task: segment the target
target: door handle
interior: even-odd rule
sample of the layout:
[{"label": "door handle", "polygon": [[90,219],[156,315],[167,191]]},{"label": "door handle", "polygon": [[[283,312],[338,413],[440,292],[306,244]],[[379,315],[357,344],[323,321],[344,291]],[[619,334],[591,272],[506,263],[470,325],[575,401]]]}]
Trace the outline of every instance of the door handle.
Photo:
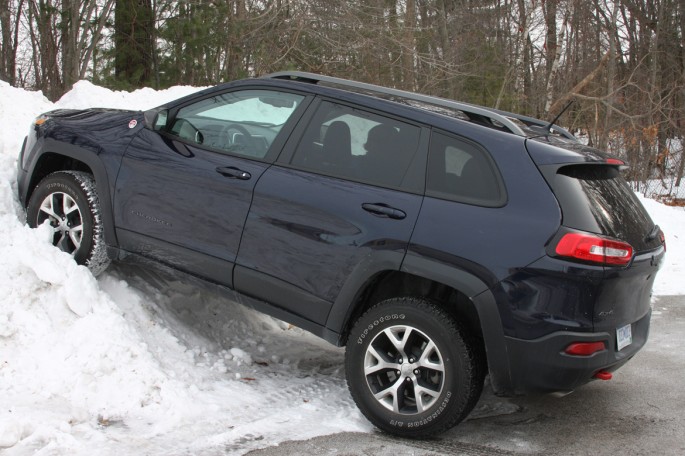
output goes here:
[{"label": "door handle", "polygon": [[217,167],[216,170],[219,174],[229,178],[234,178],[242,180],[248,180],[252,177],[250,173],[231,166],[232,167]]},{"label": "door handle", "polygon": [[385,217],[400,220],[406,218],[406,213],[402,210],[391,207],[386,204],[382,203],[362,203],[362,209],[372,214],[381,217]]}]

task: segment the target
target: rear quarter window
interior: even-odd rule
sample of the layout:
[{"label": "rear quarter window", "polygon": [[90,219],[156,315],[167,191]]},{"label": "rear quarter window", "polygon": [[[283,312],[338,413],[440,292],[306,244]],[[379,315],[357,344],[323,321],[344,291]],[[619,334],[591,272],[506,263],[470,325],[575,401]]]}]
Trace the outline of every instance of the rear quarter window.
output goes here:
[{"label": "rear quarter window", "polygon": [[505,204],[506,196],[501,178],[489,154],[482,148],[470,142],[440,133],[434,132],[431,139],[428,163],[426,190],[426,195],[438,198],[451,200],[469,204],[490,207],[499,207]]}]

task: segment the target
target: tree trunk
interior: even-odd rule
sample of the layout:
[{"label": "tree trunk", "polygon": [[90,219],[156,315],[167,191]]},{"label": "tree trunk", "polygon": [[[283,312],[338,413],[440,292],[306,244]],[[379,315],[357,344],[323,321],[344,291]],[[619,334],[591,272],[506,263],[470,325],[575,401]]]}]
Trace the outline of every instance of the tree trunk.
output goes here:
[{"label": "tree trunk", "polygon": [[117,81],[126,87],[141,87],[152,82],[152,42],[154,22],[150,0],[117,0],[115,8],[115,74]]},{"label": "tree trunk", "polygon": [[406,0],[406,9],[403,27],[402,54],[403,78],[403,85],[406,90],[415,90],[415,79],[414,60],[416,51],[414,30],[416,26],[416,6],[414,0]]},{"label": "tree trunk", "polygon": [[[554,93],[554,85],[559,69],[561,57],[562,45],[565,38],[565,34],[569,13],[566,11],[559,33],[559,38],[554,40],[554,52],[551,65],[549,66],[549,70],[547,76],[545,110],[545,114],[550,114],[550,109]],[[548,55],[552,52],[548,44]]]}]

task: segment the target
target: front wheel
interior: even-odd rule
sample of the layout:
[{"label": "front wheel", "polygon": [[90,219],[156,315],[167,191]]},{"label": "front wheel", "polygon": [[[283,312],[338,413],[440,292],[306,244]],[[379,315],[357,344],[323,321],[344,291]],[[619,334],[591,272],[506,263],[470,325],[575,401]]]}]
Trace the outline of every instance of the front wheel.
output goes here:
[{"label": "front wheel", "polygon": [[364,415],[380,429],[399,436],[424,438],[444,431],[462,421],[474,407],[482,391],[484,376],[482,353],[478,348],[478,342],[456,321],[438,305],[425,299],[404,297],[386,300],[369,309],[355,324],[348,340],[345,363],[348,386],[353,398]]},{"label": "front wheel", "polygon": [[59,171],[46,176],[34,189],[27,207],[27,223],[34,228],[48,222],[52,230],[52,243],[63,251],[72,255],[77,263],[86,266],[96,275],[103,271],[109,264],[101,219],[100,206],[94,179],[90,174],[78,171]]}]

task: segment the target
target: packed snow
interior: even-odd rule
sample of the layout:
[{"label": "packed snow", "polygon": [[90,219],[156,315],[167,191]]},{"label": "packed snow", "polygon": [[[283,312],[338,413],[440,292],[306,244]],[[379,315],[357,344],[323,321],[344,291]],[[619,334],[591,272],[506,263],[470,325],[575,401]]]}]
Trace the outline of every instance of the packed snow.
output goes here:
[{"label": "packed snow", "polygon": [[[50,103],[42,94],[13,88],[0,80],[0,238],[0,386],[0,452],[4,455],[235,454],[289,440],[346,431],[370,432],[372,427],[359,413],[348,394],[342,368],[343,352],[304,331],[183,283],[166,282],[140,268],[113,267],[95,280],[89,271],[49,244],[47,228],[32,230],[23,225],[24,214],[16,198],[16,157],[31,122],[41,112],[59,108],[84,108],[94,106],[144,110],[199,90],[185,86],[159,91],[115,92],[81,81],[57,103]],[[666,260],[655,285],[655,294],[685,294],[685,211],[644,199],[643,203],[666,234],[668,249]],[[485,414],[498,404],[485,404],[480,412]]]}]

